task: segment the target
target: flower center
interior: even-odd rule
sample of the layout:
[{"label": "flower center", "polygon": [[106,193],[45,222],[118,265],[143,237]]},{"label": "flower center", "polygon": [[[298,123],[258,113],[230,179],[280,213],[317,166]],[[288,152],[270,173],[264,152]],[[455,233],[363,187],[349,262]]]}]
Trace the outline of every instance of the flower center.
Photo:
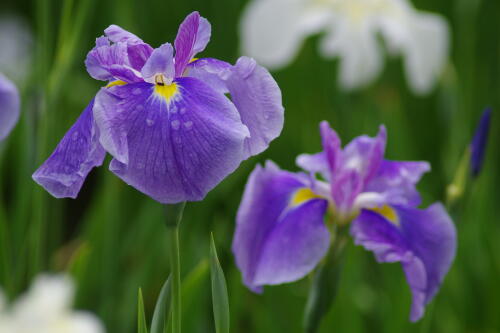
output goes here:
[{"label": "flower center", "polygon": [[170,101],[178,91],[178,88],[176,83],[171,79],[166,80],[164,76],[160,74],[155,76],[155,93],[160,96],[164,98],[167,102],[171,102]]}]

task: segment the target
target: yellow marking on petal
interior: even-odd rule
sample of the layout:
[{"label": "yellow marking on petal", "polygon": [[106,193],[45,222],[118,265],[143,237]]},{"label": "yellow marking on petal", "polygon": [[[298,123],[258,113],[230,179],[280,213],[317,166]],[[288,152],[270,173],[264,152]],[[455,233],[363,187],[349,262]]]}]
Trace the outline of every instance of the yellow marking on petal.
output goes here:
[{"label": "yellow marking on petal", "polygon": [[172,83],[167,85],[163,84],[156,84],[155,87],[155,93],[158,95],[162,97],[168,102],[178,93],[178,88],[176,83]]},{"label": "yellow marking on petal", "polygon": [[115,86],[119,86],[127,84],[127,83],[121,80],[116,80],[111,82],[106,85],[106,88],[109,88]]},{"label": "yellow marking on petal", "polygon": [[193,58],[188,62],[191,63],[199,59],[200,58]]},{"label": "yellow marking on petal", "polygon": [[388,220],[394,224],[399,225],[399,220],[398,216],[396,212],[393,208],[388,205],[384,205],[381,207],[372,208],[371,210],[381,215]]},{"label": "yellow marking on petal", "polygon": [[291,207],[292,206],[297,206],[305,202],[315,198],[322,198],[322,197],[314,193],[311,189],[307,188],[301,188],[295,192],[290,202]]}]

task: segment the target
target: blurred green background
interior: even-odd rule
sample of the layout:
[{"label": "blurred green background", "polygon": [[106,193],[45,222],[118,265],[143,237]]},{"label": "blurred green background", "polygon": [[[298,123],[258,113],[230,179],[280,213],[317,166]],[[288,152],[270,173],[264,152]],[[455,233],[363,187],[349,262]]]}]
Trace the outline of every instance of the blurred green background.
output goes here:
[{"label": "blurred green background", "polygon": [[[500,103],[500,2],[496,0],[413,0],[415,7],[444,15],[450,23],[452,35],[451,57],[437,88],[427,97],[416,97],[409,92],[400,59],[388,59],[382,76],[369,87],[354,93],[344,93],[337,85],[337,60],[325,60],[317,54],[317,37],[308,38],[294,64],[273,74],[282,90],[287,115],[283,133],[264,153],[245,162],[201,202],[188,204],[181,228],[181,246],[183,286],[183,327],[185,332],[213,332],[208,259],[210,230],[214,232],[220,260],[228,282],[232,332],[301,332],[303,312],[311,279],[306,278],[296,283],[266,289],[263,295],[253,294],[243,286],[230,249],[236,213],[247,177],[256,164],[270,158],[284,168],[295,170],[294,161],[298,153],[320,151],[318,122],[327,119],[345,141],[364,133],[374,136],[381,122],[387,126],[389,137],[386,157],[390,159],[430,161],[434,169],[419,184],[426,203],[444,199],[445,190],[470,139],[483,108],[491,105],[494,110],[491,136],[483,171],[453,213],[458,231],[458,253],[450,272],[423,320],[415,324],[409,322],[410,293],[399,264],[376,264],[372,254],[352,244],[348,246],[337,299],[321,328],[321,332],[500,332],[500,222],[495,206],[500,200],[499,154],[500,122],[496,119]],[[107,170],[107,164],[91,173],[77,200],[55,200],[31,180],[31,174],[48,155],[103,83],[89,77],[83,64],[86,54],[108,25],[117,24],[134,33],[155,47],[167,41],[173,41],[179,24],[188,13],[196,9],[212,23],[212,40],[202,55],[234,62],[239,55],[238,23],[247,1],[233,0],[133,1],[55,0],[25,1],[1,0],[0,12],[20,15],[28,22],[35,40],[31,74],[22,86],[23,106],[21,121],[8,140],[1,146],[0,179],[1,284],[11,297],[22,291],[37,272],[70,270],[78,283],[77,307],[93,310],[104,321],[109,332],[136,332],[137,290],[142,287],[149,318],[169,267],[162,206],[125,184]]]}]

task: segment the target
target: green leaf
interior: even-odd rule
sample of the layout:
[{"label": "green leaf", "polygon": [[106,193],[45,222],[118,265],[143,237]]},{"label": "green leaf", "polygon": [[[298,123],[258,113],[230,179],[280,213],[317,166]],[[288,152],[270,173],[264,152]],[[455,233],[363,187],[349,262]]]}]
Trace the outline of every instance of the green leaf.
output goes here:
[{"label": "green leaf", "polygon": [[141,288],[139,288],[138,295],[138,333],[148,333],[145,315],[144,305],[142,292]]},{"label": "green leaf", "polygon": [[212,292],[213,308],[216,331],[218,333],[229,333],[230,320],[229,305],[226,282],[223,271],[220,265],[217,255],[213,234],[211,234],[210,257],[211,274]]},{"label": "green leaf", "polygon": [[169,275],[162,288],[159,296],[157,300],[152,320],[151,327],[151,333],[163,333],[167,332],[169,315],[170,314],[171,298],[171,275]]}]

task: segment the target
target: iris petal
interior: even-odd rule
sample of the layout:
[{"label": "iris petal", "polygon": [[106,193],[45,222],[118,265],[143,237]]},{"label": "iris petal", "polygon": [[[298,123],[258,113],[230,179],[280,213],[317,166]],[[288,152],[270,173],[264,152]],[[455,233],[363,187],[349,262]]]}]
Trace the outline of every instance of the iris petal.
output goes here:
[{"label": "iris petal", "polygon": [[399,206],[392,207],[397,213],[399,225],[392,223],[376,212],[364,210],[352,224],[351,233],[356,243],[373,252],[379,262],[401,262],[404,271],[413,296],[410,318],[414,322],[420,319],[424,312],[425,305],[429,303],[438,290],[455,257],[456,247],[456,231],[452,221],[441,204],[435,204],[424,210]]},{"label": "iris petal", "polygon": [[102,165],[106,153],[99,141],[99,133],[94,121],[92,110],[95,101],[92,100],[75,123],[64,136],[52,154],[39,168],[33,175],[33,179],[55,197],[60,198],[68,197],[75,198],[79,192],[88,174],[94,167]]},{"label": "iris petal", "polygon": [[155,91],[155,85],[147,83],[138,83],[104,89],[96,96],[95,117],[101,131],[101,143],[114,158],[109,168],[127,183],[162,203],[170,203],[201,200],[206,194],[237,167],[243,159],[243,145],[245,138],[249,135],[248,130],[242,123],[234,106],[225,96],[216,92],[204,83],[194,78],[180,78],[173,81],[178,90],[169,101]]},{"label": "iris petal", "polygon": [[313,269],[325,254],[329,245],[329,233],[324,224],[323,219],[327,206],[326,200],[320,199],[307,200],[299,205],[292,207],[292,201],[296,192],[308,185],[308,178],[300,174],[295,174],[281,170],[270,161],[264,168],[257,166],[250,176],[237,216],[237,225],[232,248],[236,258],[236,262],[243,275],[244,282],[251,290],[260,291],[263,284],[277,284],[294,281],[301,278]]},{"label": "iris petal", "polygon": [[141,71],[142,76],[147,82],[154,83],[154,75],[160,74],[168,78],[172,79],[174,76],[173,49],[172,45],[169,43],[165,43],[160,47],[154,50],[150,57],[146,62],[144,66]]},{"label": "iris petal", "polygon": [[19,117],[20,105],[20,99],[18,91],[15,85],[4,76],[0,72],[0,141],[6,138],[13,128],[17,122]]},{"label": "iris petal", "polygon": [[176,51],[175,62],[175,73],[177,78],[182,75],[187,65],[196,54],[204,50],[210,39],[211,33],[211,25],[206,19],[200,16],[198,12],[194,12],[187,16],[180,26],[174,43]]}]

